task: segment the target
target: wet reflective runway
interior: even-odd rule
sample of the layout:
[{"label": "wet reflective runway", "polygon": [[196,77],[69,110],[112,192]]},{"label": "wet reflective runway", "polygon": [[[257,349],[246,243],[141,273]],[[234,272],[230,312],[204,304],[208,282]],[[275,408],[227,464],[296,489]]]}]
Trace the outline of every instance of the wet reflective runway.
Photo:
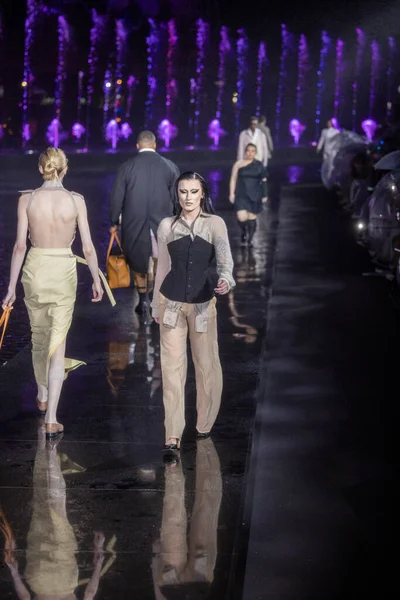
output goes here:
[{"label": "wet reflective runway", "polygon": [[[389,284],[385,279],[361,277],[371,268],[365,251],[357,246],[350,221],[318,184],[318,165],[314,163],[271,169],[270,201],[260,218],[254,249],[241,249],[235,217],[226,199],[228,170],[210,167],[202,172],[210,179],[218,212],[226,219],[233,250],[237,288],[219,300],[219,335],[224,388],[221,411],[211,439],[196,442],[194,373],[191,364],[187,384],[187,422],[180,464],[174,466],[162,464],[163,419],[158,327],[139,320],[134,310],[136,298],[132,290],[119,290],[115,310],[104,301],[100,306],[89,302],[90,285],[87,270],[79,266],[79,294],[68,345],[72,355],[88,363],[67,380],[60,404],[60,419],[67,430],[58,444],[46,445],[34,402],[35,394],[29,348],[29,329],[21,296],[12,315],[0,369],[0,543],[4,548],[5,565],[0,565],[0,599],[38,598],[60,600],[76,598],[166,600],[334,600],[348,597],[392,598],[397,581],[397,553],[388,549],[398,538],[398,409],[399,318],[391,303]],[[108,191],[113,174],[71,172],[67,184],[87,197],[94,240],[103,264],[108,240]],[[15,190],[38,184],[33,170],[0,174],[0,282],[5,282],[15,230]]]},{"label": "wet reflective runway", "polygon": [[[75,315],[68,342],[69,353],[88,363],[67,380],[60,401],[59,419],[65,426],[65,435],[57,444],[45,445],[42,421],[38,418],[35,405],[35,388],[30,360],[28,323],[20,293],[6,339],[0,372],[0,502],[6,549],[6,567],[0,569],[0,598],[17,598],[21,586],[40,597],[65,598],[75,590],[76,597],[83,597],[84,590],[96,590],[96,599],[140,597],[144,599],[185,598],[234,598],[240,591],[244,572],[237,573],[238,546],[242,536],[242,508],[248,459],[253,431],[260,356],[263,341],[276,229],[276,197],[272,191],[270,207],[261,214],[254,249],[241,249],[234,214],[226,199],[229,172],[212,169],[206,173],[218,211],[227,221],[235,263],[237,287],[219,302],[219,340],[224,379],[222,406],[211,440],[195,441],[195,375],[190,364],[187,386],[187,425],[183,440],[182,462],[175,466],[163,466],[161,450],[164,438],[158,325],[141,321],[133,309],[137,299],[133,290],[117,290],[115,310],[105,302],[98,306],[89,302],[90,282],[86,268],[79,267],[79,289]],[[86,195],[92,231],[100,262],[104,263],[108,237],[108,193],[113,175],[87,177],[71,171],[66,185]],[[1,282],[6,281],[15,228],[15,190],[39,184],[32,174],[23,183],[7,181],[1,197]]]}]

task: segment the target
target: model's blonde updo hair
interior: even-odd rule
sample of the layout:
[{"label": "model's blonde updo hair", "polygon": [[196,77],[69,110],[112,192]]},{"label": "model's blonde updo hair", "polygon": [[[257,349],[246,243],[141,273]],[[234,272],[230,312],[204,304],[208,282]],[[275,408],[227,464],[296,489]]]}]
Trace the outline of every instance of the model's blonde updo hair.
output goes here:
[{"label": "model's blonde updo hair", "polygon": [[44,180],[53,180],[59,178],[60,175],[68,165],[68,160],[64,152],[58,148],[50,147],[44,152],[40,155],[39,160],[39,167],[41,167]]}]

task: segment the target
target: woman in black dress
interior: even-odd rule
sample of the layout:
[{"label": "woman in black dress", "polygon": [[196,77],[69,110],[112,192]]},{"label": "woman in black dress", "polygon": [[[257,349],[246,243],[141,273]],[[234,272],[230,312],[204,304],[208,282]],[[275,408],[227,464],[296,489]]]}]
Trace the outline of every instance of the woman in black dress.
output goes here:
[{"label": "woman in black dress", "polygon": [[237,161],[233,166],[230,184],[230,202],[235,206],[238,222],[242,232],[241,240],[243,245],[247,244],[252,247],[252,240],[256,230],[256,222],[257,216],[262,210],[262,205],[267,202],[267,170],[260,161],[255,159],[257,149],[254,144],[247,144],[245,158],[246,159]]}]

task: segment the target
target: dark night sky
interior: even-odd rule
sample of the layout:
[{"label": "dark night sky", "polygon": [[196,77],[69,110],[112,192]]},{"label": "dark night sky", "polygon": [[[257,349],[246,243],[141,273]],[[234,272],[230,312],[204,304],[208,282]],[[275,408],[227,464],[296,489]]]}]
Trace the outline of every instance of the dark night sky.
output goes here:
[{"label": "dark night sky", "polygon": [[[201,16],[217,25],[225,24],[232,27],[246,27],[251,34],[261,37],[277,27],[281,22],[285,22],[295,33],[304,33],[310,35],[325,28],[334,35],[343,35],[358,25],[378,35],[397,34],[397,25],[400,19],[400,3],[395,0],[307,0],[300,1],[286,0],[278,2],[261,0],[253,3],[235,0],[43,0],[47,4],[70,13],[72,9],[81,12],[89,12],[91,8],[96,8],[101,12],[113,12],[117,15],[125,15],[136,21],[149,15],[165,19],[174,16],[183,19],[192,19]],[[11,19],[15,22],[23,16],[25,5],[25,0],[0,0],[0,6],[4,8],[6,22]]]}]

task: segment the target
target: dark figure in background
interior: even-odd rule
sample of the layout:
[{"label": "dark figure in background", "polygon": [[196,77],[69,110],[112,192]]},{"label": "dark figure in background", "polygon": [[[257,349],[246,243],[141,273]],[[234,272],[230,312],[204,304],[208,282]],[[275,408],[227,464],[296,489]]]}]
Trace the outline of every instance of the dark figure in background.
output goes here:
[{"label": "dark figure in background", "polygon": [[254,144],[248,144],[246,148],[245,159],[237,161],[233,166],[230,184],[230,202],[234,204],[239,225],[242,231],[242,235],[241,239],[242,245],[252,245],[252,240],[256,230],[256,222],[257,216],[262,210],[262,205],[267,202],[267,170],[260,161],[256,160],[256,156],[257,150]]},{"label": "dark figure in background", "polygon": [[129,264],[133,270],[135,284],[139,293],[139,303],[136,310],[140,313],[147,313],[147,277],[149,261],[152,256],[156,258],[154,250],[156,232],[161,221],[165,218],[173,214],[175,181],[179,175],[179,169],[173,162],[162,157],[156,152],[156,139],[153,133],[149,131],[144,131],[139,134],[137,141],[138,154],[119,168],[111,193],[111,208],[110,215],[112,226],[110,232],[116,231],[121,217],[122,237],[122,247]]},{"label": "dark figure in background", "polygon": [[259,126],[258,124],[259,129],[263,132],[266,137],[267,141],[268,155],[268,159],[271,159],[274,148],[273,142],[270,129],[267,124],[267,118],[263,115],[259,117]]}]

